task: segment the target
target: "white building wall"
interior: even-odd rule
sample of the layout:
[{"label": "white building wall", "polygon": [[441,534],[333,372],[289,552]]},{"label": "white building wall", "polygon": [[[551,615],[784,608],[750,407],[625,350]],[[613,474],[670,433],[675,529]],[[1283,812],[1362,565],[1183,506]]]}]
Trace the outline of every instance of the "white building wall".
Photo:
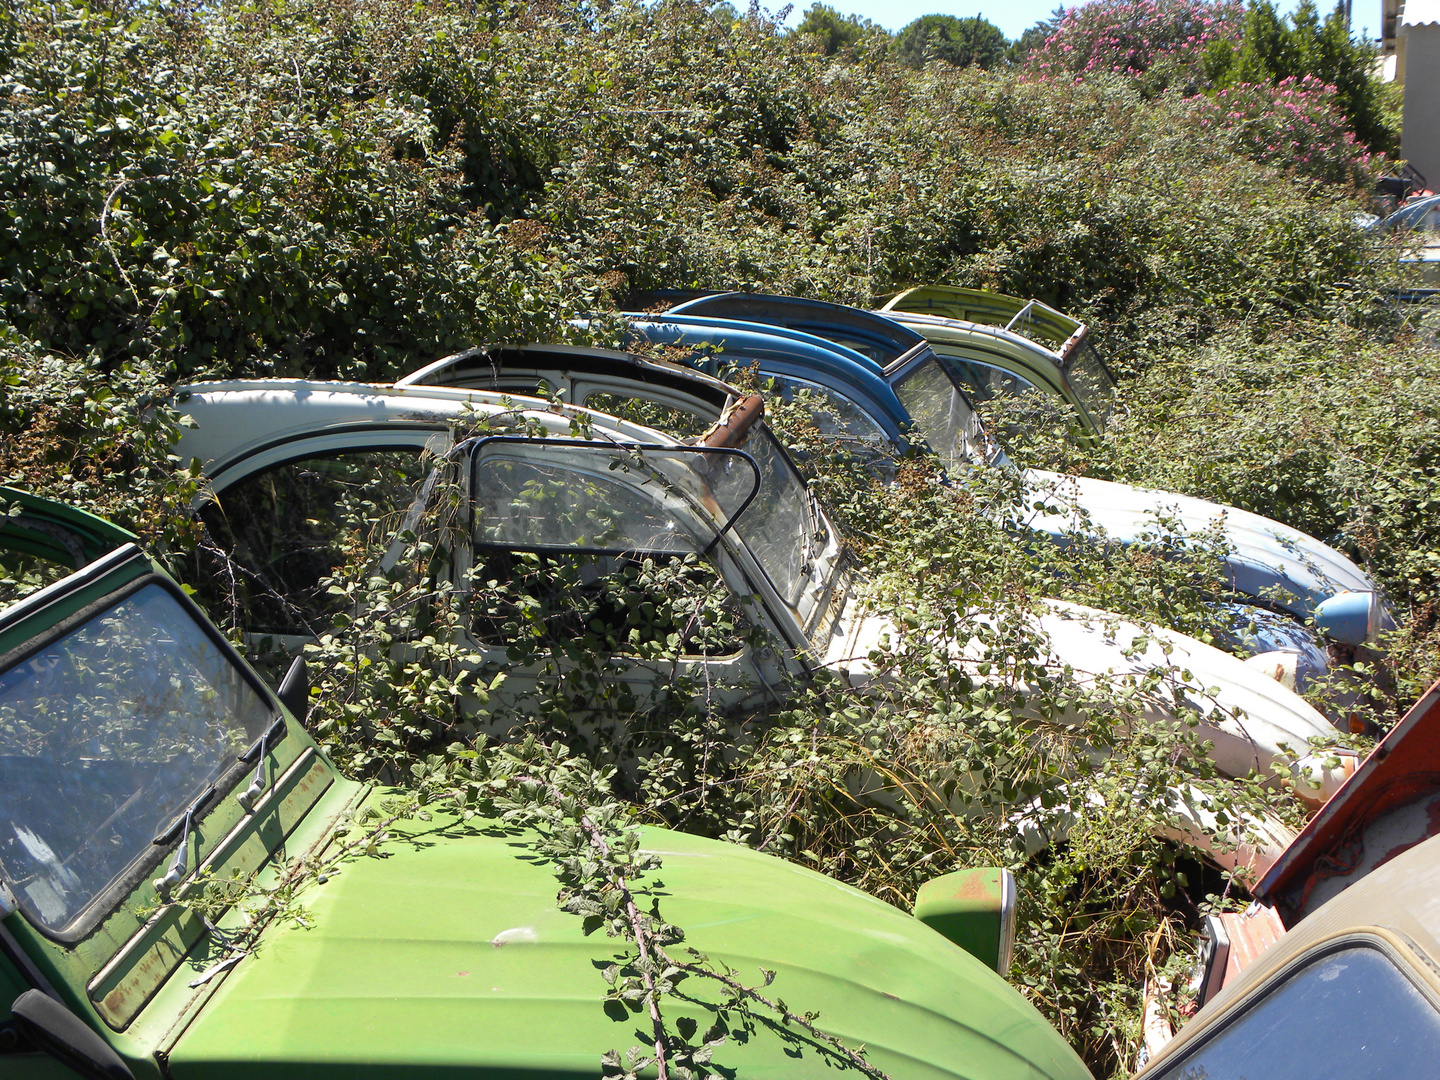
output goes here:
[{"label": "white building wall", "polygon": [[1401,148],[1402,156],[1425,176],[1432,190],[1440,190],[1440,23],[1428,23],[1423,25],[1403,25],[1399,33],[1404,85],[1404,97]]}]

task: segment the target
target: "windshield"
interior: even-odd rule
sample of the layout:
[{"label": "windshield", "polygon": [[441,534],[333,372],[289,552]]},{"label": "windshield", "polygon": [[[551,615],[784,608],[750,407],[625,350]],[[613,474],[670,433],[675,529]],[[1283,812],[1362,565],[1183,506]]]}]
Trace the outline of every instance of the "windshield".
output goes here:
[{"label": "windshield", "polygon": [[273,715],[269,703],[167,589],[151,583],[0,672],[0,872],[18,897],[46,928],[65,927],[132,864],[159,850],[153,842],[266,728]]},{"label": "windshield", "polygon": [[1285,979],[1209,1037],[1171,1060],[1157,1080],[1193,1080],[1197,1078],[1264,1077],[1276,1080],[1310,1080],[1317,1077],[1416,1077],[1427,1075],[1440,1053],[1440,1012],[1380,950],[1360,944],[1324,954]]},{"label": "windshield", "polygon": [[828,531],[810,492],[769,429],[761,422],[751,428],[740,448],[750,454],[760,469],[760,487],[755,499],[733,526],[769,577],[784,602],[797,608],[807,579],[806,570],[818,550],[829,542]]},{"label": "windshield", "polygon": [[938,358],[932,353],[928,359],[907,371],[894,384],[895,392],[921,434],[949,471],[968,464],[985,465],[988,457],[980,448],[979,423],[961,389],[945,370]]},{"label": "windshield", "polygon": [[1066,376],[1085,409],[1099,426],[1104,427],[1113,412],[1116,383],[1094,349],[1086,342],[1080,350],[1071,357],[1066,366]]}]

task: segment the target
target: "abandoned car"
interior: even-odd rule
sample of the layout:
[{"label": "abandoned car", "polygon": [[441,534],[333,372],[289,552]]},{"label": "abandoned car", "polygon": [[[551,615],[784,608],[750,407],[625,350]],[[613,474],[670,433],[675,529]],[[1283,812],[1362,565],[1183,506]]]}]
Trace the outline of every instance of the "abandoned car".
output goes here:
[{"label": "abandoned car", "polygon": [[1195,1015],[1141,1072],[1136,1080],[1186,1080],[1197,1077],[1260,1076],[1282,1080],[1328,1076],[1377,1079],[1430,1075],[1440,1052],[1440,837],[1434,836],[1394,857],[1318,908],[1262,952]]},{"label": "abandoned car", "polygon": [[[979,464],[1012,467],[969,406],[963,376],[920,334],[876,313],[800,298],[731,293],[688,302],[670,313],[632,318],[632,333],[649,343],[680,349],[676,357],[715,373],[756,365],[785,392],[802,389],[825,396],[832,414],[857,444],[906,446],[905,436],[921,436],[949,470]],[[1158,537],[1184,539],[1216,528],[1225,545],[1225,570],[1231,586],[1237,630],[1228,646],[1239,652],[1273,654],[1255,662],[1299,689],[1330,668],[1330,653],[1344,663],[1375,648],[1382,630],[1394,626],[1377,585],[1343,553],[1299,531],[1256,514],[1189,496],[1096,479],[1026,469],[1027,500],[1036,506],[1025,526],[1064,545],[1070,536],[1101,537],[1122,544],[1156,544]],[[422,368],[403,382],[455,381],[445,373],[455,357]],[[1044,347],[1012,334],[1011,348],[1035,353],[1037,366],[1053,363]],[[978,327],[969,351],[991,347],[995,332]],[[691,313],[709,308],[729,313],[725,320]],[[1305,627],[1308,620],[1324,635],[1319,640]],[[475,379],[480,365],[461,362]]]},{"label": "abandoned car", "polygon": [[[465,492],[452,516],[454,587],[535,570],[533,559],[580,559],[586,567],[574,588],[593,588],[632,571],[636,561],[685,559],[698,619],[686,618],[680,657],[648,658],[623,626],[609,633],[606,678],[642,701],[681,675],[711,700],[759,710],[788,700],[789,682],[825,668],[861,685],[884,676],[871,657],[900,631],[892,616],[866,608],[829,520],[764,422],[759,397],[735,401],[725,385],[681,367],[593,349],[561,349],[565,367],[556,368],[557,346],[508,350],[499,390],[282,381],[194,385],[175,398],[197,427],[185,431],[178,451],[203,463],[217,496],[202,512],[212,534],[242,569],[233,579],[251,638],[294,650],[326,630],[335,613],[322,582],[343,560],[353,524],[339,512],[347,487],[364,502],[369,522],[399,535],[434,520],[429,479],[441,463],[454,462]],[[1035,621],[1049,641],[1051,669],[1072,668],[1079,682],[1182,666],[1216,696],[1191,690],[1218,767],[1231,776],[1295,761],[1331,729],[1319,713],[1284,687],[1229,655],[1173,633],[1135,626],[1089,610],[1053,602]],[[506,673],[505,693],[518,702],[539,677],[574,664],[559,645],[517,667],[515,632],[535,625],[476,616],[463,631],[487,669]],[[707,403],[702,439],[694,444],[588,408],[519,397],[520,388],[542,381],[572,401],[607,404],[619,399],[695,416],[697,401]],[[1188,710],[1186,689],[1169,681],[1144,703],[1147,722],[1168,725]],[[1301,766],[1326,794],[1345,774],[1312,756]],[[984,661],[961,645],[952,662],[960,671],[978,669]],[[1289,839],[1282,831],[1253,868],[1260,871]],[[595,747],[623,742],[624,732],[593,733]],[[543,574],[564,576],[552,562]]]},{"label": "abandoned car", "polygon": [[[277,695],[265,684],[173,580],[123,532],[87,514],[0,488],[0,565],[23,585],[0,611],[0,1074],[18,1080],[249,1080],[256,1077],[596,1077],[604,1054],[655,1043],[651,1018],[610,998],[605,971],[628,964],[626,947],[558,907],[555,868],[533,852],[533,834],[486,816],[466,822],[434,805],[424,817],[397,817],[386,790],[342,778],[303,728],[308,696],[298,664]],[[808,870],[737,846],[646,826],[638,830],[640,850],[662,864],[631,883],[639,902],[686,931],[685,943],[753,986],[773,972],[773,993],[815,1018],[811,1029],[755,1005],[743,1019],[727,1003],[731,987],[696,970],[658,1004],[670,1032],[714,1042],[712,1068],[745,1077],[823,1077],[854,1066],[862,1044],[871,1067],[897,1077],[1081,1080],[1090,1076],[1069,1046],[1000,975],[1013,926],[1014,886],[1001,871],[936,878],[921,890],[916,917]],[[303,918],[256,901],[279,885],[304,902]],[[28,573],[37,559],[53,569],[44,587]],[[972,956],[921,919],[971,944]]]}]

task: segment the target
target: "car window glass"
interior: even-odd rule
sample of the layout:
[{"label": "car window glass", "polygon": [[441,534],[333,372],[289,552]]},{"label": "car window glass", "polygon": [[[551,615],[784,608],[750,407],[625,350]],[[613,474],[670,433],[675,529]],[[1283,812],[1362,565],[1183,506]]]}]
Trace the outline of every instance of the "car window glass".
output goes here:
[{"label": "car window glass", "polygon": [[271,706],[167,588],[149,584],[0,672],[0,869],[11,888],[43,926],[63,928],[133,862],[154,850],[152,841],[257,738],[272,717]]},{"label": "car window glass", "polygon": [[968,464],[984,464],[987,455],[979,447],[979,423],[960,388],[934,356],[911,369],[893,383],[897,395],[919,431],[947,469],[956,470]]},{"label": "car window glass", "polygon": [[1001,368],[972,359],[946,355],[944,362],[948,370],[965,389],[974,403],[978,404],[1000,396],[1017,396],[1038,391],[1034,384],[1017,374]]},{"label": "car window glass", "polygon": [[[472,628],[478,640],[522,651],[583,649],[590,653],[648,654],[657,648],[681,655],[717,655],[736,651],[738,622],[730,592],[681,519],[679,497],[654,473],[651,458],[674,466],[693,457],[718,465],[740,455],[698,455],[684,450],[638,453],[619,448],[503,443],[483,447],[475,459],[473,477],[475,557]],[[753,491],[753,470],[748,470],[747,487]]]},{"label": "car window glass", "polygon": [[1154,1080],[1312,1080],[1317,1077],[1380,1078],[1425,1076],[1440,1058],[1440,1013],[1381,950],[1367,945],[1355,945],[1321,955],[1282,980],[1213,1035],[1168,1064]]},{"label": "car window glass", "polygon": [[512,660],[524,662],[557,652],[593,660],[614,654],[658,658],[727,656],[742,648],[744,632],[737,602],[712,563],[700,554],[605,555],[591,552],[532,552],[478,548],[470,593],[472,634],[483,644],[508,648]]},{"label": "car window glass", "polygon": [[663,432],[679,440],[701,437],[714,421],[714,410],[707,415],[639,397],[594,391],[586,396],[584,406],[612,416]]},{"label": "car window glass", "polygon": [[6,607],[37,591],[61,580],[73,573],[76,568],[11,549],[0,549],[0,608]]},{"label": "car window glass", "polygon": [[1099,425],[1105,425],[1113,411],[1116,385],[1109,372],[1092,346],[1087,341],[1067,362],[1066,375],[1072,387],[1086,410]]},{"label": "car window glass", "polygon": [[761,483],[759,493],[734,526],[786,604],[797,606],[808,579],[807,570],[812,556],[829,541],[828,531],[818,514],[804,482],[767,427],[759,422],[748,432],[740,447],[756,461],[760,469]]},{"label": "car window glass", "polygon": [[696,541],[656,495],[662,485],[637,466],[628,468],[624,453],[584,455],[577,460],[589,468],[530,459],[524,456],[499,457],[488,455],[476,459],[473,488],[476,545],[509,549],[583,549],[614,553],[683,553],[696,550]]},{"label": "car window glass", "polygon": [[380,547],[400,528],[433,465],[418,449],[357,451],[291,461],[250,476],[223,489],[200,513],[215,547],[230,558],[209,552],[214,564],[191,577],[202,603],[215,618],[226,618],[237,608],[238,620],[250,633],[314,635],[326,629],[340,609],[321,582],[352,559],[378,556]]},{"label": "car window glass", "polygon": [[[858,467],[877,470],[887,481],[894,478],[894,458],[889,451],[890,441],[880,423],[860,405],[829,387],[794,376],[770,375],[774,390],[787,405],[797,403],[807,410],[809,420],[821,437],[847,451]],[[790,452],[797,463],[804,465],[808,458],[804,450],[791,445]]]}]

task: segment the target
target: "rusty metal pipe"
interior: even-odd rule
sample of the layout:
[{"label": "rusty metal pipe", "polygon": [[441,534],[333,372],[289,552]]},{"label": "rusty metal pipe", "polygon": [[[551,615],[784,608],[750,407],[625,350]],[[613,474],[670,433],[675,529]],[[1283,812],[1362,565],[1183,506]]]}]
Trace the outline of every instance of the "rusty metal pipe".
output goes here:
[{"label": "rusty metal pipe", "polygon": [[1087,325],[1082,324],[1061,347],[1059,354],[1063,366],[1068,363],[1070,357],[1078,351],[1089,335],[1089,329]]},{"label": "rusty metal pipe", "polygon": [[751,394],[737,402],[726,411],[719,421],[708,430],[700,441],[701,445],[713,448],[736,448],[748,431],[764,414],[764,401],[760,394]]}]

